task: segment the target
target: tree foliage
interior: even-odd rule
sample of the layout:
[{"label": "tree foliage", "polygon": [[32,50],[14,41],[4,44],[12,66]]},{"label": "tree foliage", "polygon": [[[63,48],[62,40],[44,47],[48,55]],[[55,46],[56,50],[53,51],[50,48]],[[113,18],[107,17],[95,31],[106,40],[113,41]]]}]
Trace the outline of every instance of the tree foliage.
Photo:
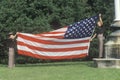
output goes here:
[{"label": "tree foliage", "polygon": [[[0,53],[1,55],[6,54],[7,50],[6,52],[5,40],[6,42],[8,37],[7,34],[10,32],[20,32],[35,33],[39,33],[48,31],[62,27],[73,23],[81,20],[82,19],[92,16],[99,13],[102,13],[103,17],[104,25],[106,28],[106,30],[105,35],[107,36],[110,32],[110,27],[109,27],[114,18],[114,4],[113,0],[107,0],[109,1],[101,0],[11,0],[0,0],[0,43],[1,49]],[[93,48],[91,52],[92,55],[97,53],[97,51],[93,46]],[[94,44],[96,42],[95,40]]]}]

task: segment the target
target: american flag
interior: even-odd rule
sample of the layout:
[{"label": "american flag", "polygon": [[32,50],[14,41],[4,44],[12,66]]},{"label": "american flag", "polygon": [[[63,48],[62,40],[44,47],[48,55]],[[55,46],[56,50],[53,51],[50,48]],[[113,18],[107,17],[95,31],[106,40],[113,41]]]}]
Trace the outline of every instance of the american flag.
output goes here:
[{"label": "american flag", "polygon": [[[44,33],[38,34],[19,33],[18,32],[17,42],[18,54],[29,56],[36,58],[43,59],[58,60],[65,59],[82,58],[87,56],[88,55],[89,45],[90,47],[90,42],[89,40],[95,26],[95,23],[97,19],[97,17],[91,17],[93,18],[86,19],[69,26],[65,27],[52,31]],[[80,30],[78,29],[83,29],[85,30]],[[83,25],[85,26],[80,26]],[[80,24],[81,23],[83,24]],[[81,28],[78,28],[79,27]],[[86,28],[83,28],[84,27]],[[82,32],[83,31],[85,32]],[[85,35],[86,34],[88,35]]]}]

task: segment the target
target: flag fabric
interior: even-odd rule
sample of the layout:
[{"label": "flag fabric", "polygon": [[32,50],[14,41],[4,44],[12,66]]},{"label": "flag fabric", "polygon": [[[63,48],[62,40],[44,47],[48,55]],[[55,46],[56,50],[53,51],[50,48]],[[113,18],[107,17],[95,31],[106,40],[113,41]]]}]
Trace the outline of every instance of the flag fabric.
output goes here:
[{"label": "flag fabric", "polygon": [[82,38],[86,37],[90,37],[93,32],[93,31],[95,27],[97,19],[98,21],[98,16],[93,16],[93,17],[82,20],[80,22],[76,22],[76,23],[69,26],[68,29],[65,34],[65,38],[70,39]]},{"label": "flag fabric", "polygon": [[[71,25],[66,27],[61,28],[56,30],[44,33],[38,34],[19,33],[18,32],[17,36],[18,34],[17,41],[18,54],[29,56],[36,58],[43,59],[58,60],[65,59],[82,58],[87,56],[88,55],[89,45],[90,47],[90,42],[89,40],[95,26],[91,24],[95,24],[96,20],[96,17],[92,17],[92,19],[87,22],[86,25],[89,25],[89,26],[87,26],[85,26],[85,28],[89,30],[85,30],[84,32],[87,32],[87,35],[82,34],[83,32],[79,31],[79,28],[76,28],[76,27],[80,26],[79,27],[84,27],[82,26],[81,25],[83,24],[79,24],[79,23],[83,23],[84,26],[85,25],[85,23],[81,21],[85,21],[86,23],[87,19],[83,20],[72,25],[74,26],[73,29]],[[74,32],[74,34],[70,34],[72,33],[73,30]],[[90,30],[90,26],[91,26],[92,27]],[[82,35],[82,37],[81,38],[81,33]],[[77,26],[75,26],[76,24]],[[75,27],[76,29],[74,29]],[[87,28],[88,27],[89,27],[89,28]],[[77,37],[78,36],[80,37]]]}]

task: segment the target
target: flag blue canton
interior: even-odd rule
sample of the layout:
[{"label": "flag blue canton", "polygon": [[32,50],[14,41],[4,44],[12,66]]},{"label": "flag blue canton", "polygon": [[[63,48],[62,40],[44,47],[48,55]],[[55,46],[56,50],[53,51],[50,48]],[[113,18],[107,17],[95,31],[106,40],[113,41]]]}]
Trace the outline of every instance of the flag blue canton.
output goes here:
[{"label": "flag blue canton", "polygon": [[77,22],[71,25],[69,25],[67,30],[64,36],[65,39],[74,39],[79,38],[90,37],[92,34],[96,25],[96,23],[99,17],[98,18],[98,14],[97,16],[93,16],[93,17],[82,20],[79,22]]}]

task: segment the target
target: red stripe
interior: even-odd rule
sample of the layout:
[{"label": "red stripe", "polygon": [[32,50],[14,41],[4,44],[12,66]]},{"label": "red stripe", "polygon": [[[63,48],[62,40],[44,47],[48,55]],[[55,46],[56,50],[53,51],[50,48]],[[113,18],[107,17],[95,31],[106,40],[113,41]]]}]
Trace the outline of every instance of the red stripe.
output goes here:
[{"label": "red stripe", "polygon": [[22,55],[28,56],[41,59],[46,59],[46,60],[50,59],[51,60],[55,60],[68,59],[79,58],[83,58],[87,56],[87,53],[84,53],[77,55],[63,56],[45,56],[31,53],[26,51],[18,50],[18,53]]},{"label": "red stripe", "polygon": [[18,36],[24,39],[31,41],[40,43],[44,44],[48,44],[57,45],[69,44],[82,43],[88,43],[89,41],[89,39],[85,40],[74,41],[68,42],[57,42],[50,40],[44,40],[31,37],[25,35],[19,34],[18,35]]},{"label": "red stripe", "polygon": [[[82,50],[88,49],[88,46],[76,47],[69,48],[65,48],[53,49],[46,48],[42,48],[42,46],[37,47],[29,45],[23,42],[19,42],[18,40],[17,45],[26,46],[31,49],[34,50],[42,51],[49,52],[62,52],[69,51]],[[58,46],[59,46],[59,45],[58,44]],[[51,45],[51,47],[52,47],[52,46]]]}]

